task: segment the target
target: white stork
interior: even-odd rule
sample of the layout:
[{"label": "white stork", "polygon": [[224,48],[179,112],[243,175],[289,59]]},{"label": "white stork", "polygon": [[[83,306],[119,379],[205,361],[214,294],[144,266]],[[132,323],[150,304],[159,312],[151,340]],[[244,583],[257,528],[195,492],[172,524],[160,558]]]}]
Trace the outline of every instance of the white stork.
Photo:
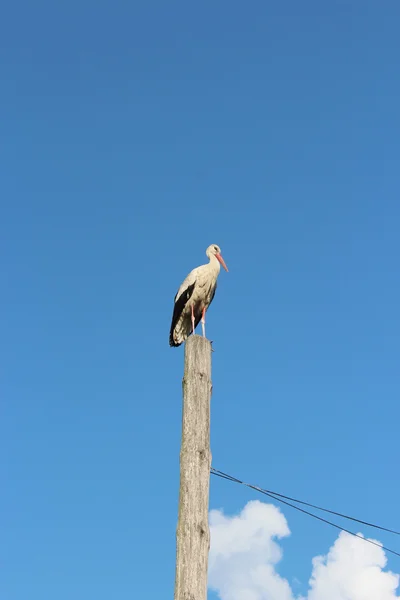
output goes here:
[{"label": "white stork", "polygon": [[209,263],[198,267],[191,271],[180,287],[174,299],[174,307],[170,332],[169,342],[170,346],[176,347],[182,344],[190,334],[196,332],[194,331],[201,319],[203,336],[205,337],[205,314],[214,297],[217,285],[217,278],[219,274],[221,264],[227,272],[228,269],[221,255],[221,251],[218,245],[213,244],[207,248],[206,253],[209,259]]}]

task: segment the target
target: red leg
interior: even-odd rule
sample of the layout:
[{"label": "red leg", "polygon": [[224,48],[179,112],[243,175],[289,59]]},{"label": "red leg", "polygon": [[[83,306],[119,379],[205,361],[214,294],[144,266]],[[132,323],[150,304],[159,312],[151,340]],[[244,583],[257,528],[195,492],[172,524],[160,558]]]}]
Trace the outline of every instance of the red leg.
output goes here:
[{"label": "red leg", "polygon": [[203,337],[205,337],[205,318],[206,308],[204,307],[202,311],[202,316],[201,320],[202,328]]},{"label": "red leg", "polygon": [[191,308],[191,312],[192,328],[192,332],[194,335],[195,331],[195,324],[194,307],[192,303]]}]

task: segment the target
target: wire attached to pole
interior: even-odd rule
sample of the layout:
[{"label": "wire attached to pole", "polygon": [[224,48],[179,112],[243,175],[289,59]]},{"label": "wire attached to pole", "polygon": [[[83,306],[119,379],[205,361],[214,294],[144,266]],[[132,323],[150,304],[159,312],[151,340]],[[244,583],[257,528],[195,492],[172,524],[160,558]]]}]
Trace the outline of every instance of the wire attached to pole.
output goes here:
[{"label": "wire attached to pole", "polygon": [[388,552],[400,557],[400,553],[386,547],[381,544],[340,526],[300,507],[288,501],[289,500],[326,512],[381,530],[392,533],[396,535],[400,535],[397,531],[373,524],[327,509],[299,500],[261,488],[252,484],[247,483],[224,472],[211,467],[210,472],[216,476],[229,481],[243,485],[297,510],[331,526],[347,533],[364,541],[379,547]]}]

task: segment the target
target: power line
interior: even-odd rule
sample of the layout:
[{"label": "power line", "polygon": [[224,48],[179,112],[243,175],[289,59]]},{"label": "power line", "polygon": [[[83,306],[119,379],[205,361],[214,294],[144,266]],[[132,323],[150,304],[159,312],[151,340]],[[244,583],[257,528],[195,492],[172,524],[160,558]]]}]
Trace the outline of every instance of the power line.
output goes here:
[{"label": "power line", "polygon": [[379,547],[388,552],[400,557],[400,553],[393,550],[338,525],[313,513],[299,507],[286,500],[290,500],[339,516],[385,531],[400,535],[399,532],[366,522],[340,513],[319,507],[315,505],[279,494],[242,481],[228,474],[211,467],[211,474],[226,480],[243,485],[297,510],[331,526],[347,533],[364,541]]},{"label": "power line", "polygon": [[350,520],[357,522],[364,525],[385,531],[396,535],[400,535],[400,532],[381,526],[364,521],[351,516],[328,509],[288,496],[266,489],[253,485],[251,486],[223,472],[218,470],[211,467],[211,471],[216,475],[224,476],[224,478],[237,482],[257,490],[260,491],[266,492],[275,496],[294,502],[328,513]]}]

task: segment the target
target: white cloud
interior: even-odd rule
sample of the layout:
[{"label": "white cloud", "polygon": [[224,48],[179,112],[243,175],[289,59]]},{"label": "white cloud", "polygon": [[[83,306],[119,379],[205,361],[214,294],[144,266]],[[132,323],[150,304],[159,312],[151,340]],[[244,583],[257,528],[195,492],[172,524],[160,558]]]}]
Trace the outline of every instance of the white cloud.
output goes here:
[{"label": "white cloud", "polygon": [[399,584],[399,576],[390,572],[384,571],[387,561],[384,551],[379,547],[369,544],[346,533],[342,532],[329,551],[327,556],[314,558],[312,575],[310,581],[310,589],[307,600],[393,600],[400,598],[395,594]]},{"label": "white cloud", "polygon": [[[239,515],[230,517],[217,510],[210,511],[211,545],[209,563],[209,587],[217,592],[221,600],[297,600],[295,595],[288,582],[277,573],[276,566],[282,558],[282,550],[277,541],[291,534],[285,517],[275,506],[257,501],[248,503]],[[327,555],[314,558],[312,562],[312,573],[310,581],[310,588],[306,597],[298,600],[398,600],[396,593],[399,583],[399,576],[385,570],[387,559],[382,548],[367,543],[342,532],[330,549]]]},{"label": "white cloud", "polygon": [[210,516],[211,542],[209,561],[209,586],[216,591],[222,600],[292,600],[293,596],[288,582],[279,576],[274,567],[282,559],[282,552],[280,546],[273,540],[288,536],[290,532],[285,517],[275,506],[257,501],[248,503],[239,516],[227,517],[220,511],[211,511]]}]

